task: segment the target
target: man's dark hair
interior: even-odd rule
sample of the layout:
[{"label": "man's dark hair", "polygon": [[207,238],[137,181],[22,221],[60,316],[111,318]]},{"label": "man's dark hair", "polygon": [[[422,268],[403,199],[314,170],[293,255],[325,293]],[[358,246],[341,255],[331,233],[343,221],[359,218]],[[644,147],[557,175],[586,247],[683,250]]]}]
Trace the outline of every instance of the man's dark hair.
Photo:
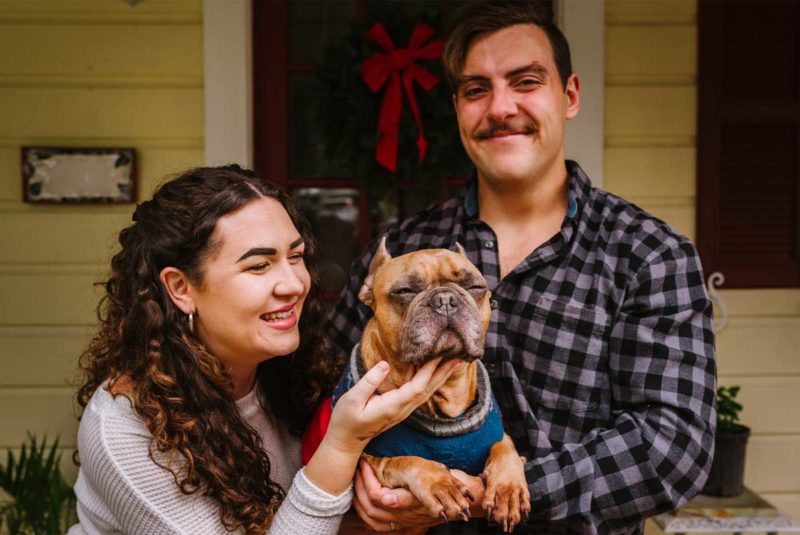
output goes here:
[{"label": "man's dark hair", "polygon": [[460,83],[464,64],[468,50],[473,40],[483,35],[495,32],[507,27],[519,24],[534,24],[544,31],[550,43],[561,83],[564,88],[567,80],[572,73],[570,50],[566,38],[553,21],[552,14],[539,2],[528,0],[514,1],[467,1],[454,11],[448,23],[443,59],[446,81],[455,93]]}]

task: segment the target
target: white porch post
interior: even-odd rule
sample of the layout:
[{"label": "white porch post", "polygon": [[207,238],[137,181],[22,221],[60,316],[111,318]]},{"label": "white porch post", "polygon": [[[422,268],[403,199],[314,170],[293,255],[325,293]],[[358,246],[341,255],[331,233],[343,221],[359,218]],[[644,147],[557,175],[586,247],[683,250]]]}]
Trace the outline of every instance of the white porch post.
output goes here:
[{"label": "white porch post", "polygon": [[238,163],[249,168],[253,166],[252,117],[252,14],[251,0],[203,0],[205,107],[205,160],[207,165],[218,165],[228,163]]},{"label": "white porch post", "polygon": [[580,91],[581,105],[578,116],[567,124],[565,147],[566,157],[578,161],[592,180],[593,185],[602,187],[604,166],[604,73],[605,63],[604,0],[556,0],[555,6],[557,22],[567,38],[571,50],[573,69],[578,75],[581,83]]}]

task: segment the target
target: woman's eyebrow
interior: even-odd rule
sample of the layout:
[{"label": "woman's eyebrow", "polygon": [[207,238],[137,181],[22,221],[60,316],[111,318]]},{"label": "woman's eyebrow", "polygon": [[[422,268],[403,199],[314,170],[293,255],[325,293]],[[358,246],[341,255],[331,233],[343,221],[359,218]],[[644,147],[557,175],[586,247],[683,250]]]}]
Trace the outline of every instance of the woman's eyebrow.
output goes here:
[{"label": "woman's eyebrow", "polygon": [[277,254],[277,250],[273,248],[263,247],[257,247],[255,248],[251,248],[238,259],[237,262],[240,262],[248,257],[261,255],[268,256],[273,256]]},{"label": "woman's eyebrow", "polygon": [[[237,263],[249,257],[262,255],[265,256],[273,256],[277,254],[277,250],[275,248],[265,247],[256,247],[250,249],[240,257],[237,261]],[[292,242],[289,246],[289,249],[293,249],[304,243],[302,236]]]}]

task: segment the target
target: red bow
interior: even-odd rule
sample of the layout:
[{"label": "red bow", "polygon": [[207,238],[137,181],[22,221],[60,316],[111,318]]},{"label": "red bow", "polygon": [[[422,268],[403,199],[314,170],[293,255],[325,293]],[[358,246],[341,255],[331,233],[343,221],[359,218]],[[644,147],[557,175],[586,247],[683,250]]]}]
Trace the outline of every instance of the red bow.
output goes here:
[{"label": "red bow", "polygon": [[412,81],[416,81],[426,91],[433,89],[440,79],[413,62],[418,59],[434,60],[441,58],[443,43],[438,39],[424,46],[421,45],[434,34],[434,29],[425,24],[417,24],[413,29],[407,49],[395,49],[392,41],[381,23],[375,23],[367,33],[367,38],[378,44],[388,53],[377,52],[364,60],[359,74],[373,93],[381,89],[388,79],[389,84],[383,99],[379,119],[379,138],[376,146],[375,157],[377,162],[392,172],[396,172],[399,141],[399,124],[402,105],[401,77],[418,130],[417,145],[420,163],[424,159],[427,149],[427,142],[424,136],[419,111],[412,87]]}]

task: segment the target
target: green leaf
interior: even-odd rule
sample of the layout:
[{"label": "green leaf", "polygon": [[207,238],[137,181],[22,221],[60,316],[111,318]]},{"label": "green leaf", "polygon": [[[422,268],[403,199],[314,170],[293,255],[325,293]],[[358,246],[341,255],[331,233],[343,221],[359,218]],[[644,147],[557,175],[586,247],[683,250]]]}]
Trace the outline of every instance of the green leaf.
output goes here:
[{"label": "green leaf", "polygon": [[0,467],[0,485],[14,499],[13,503],[3,505],[0,509],[0,525],[11,535],[19,533],[54,534],[63,533],[76,520],[74,491],[65,482],[59,470],[61,454],[58,450],[59,438],[48,446],[46,436],[40,443],[35,436],[29,434],[27,441],[23,444],[18,459],[9,450],[5,466]]}]

